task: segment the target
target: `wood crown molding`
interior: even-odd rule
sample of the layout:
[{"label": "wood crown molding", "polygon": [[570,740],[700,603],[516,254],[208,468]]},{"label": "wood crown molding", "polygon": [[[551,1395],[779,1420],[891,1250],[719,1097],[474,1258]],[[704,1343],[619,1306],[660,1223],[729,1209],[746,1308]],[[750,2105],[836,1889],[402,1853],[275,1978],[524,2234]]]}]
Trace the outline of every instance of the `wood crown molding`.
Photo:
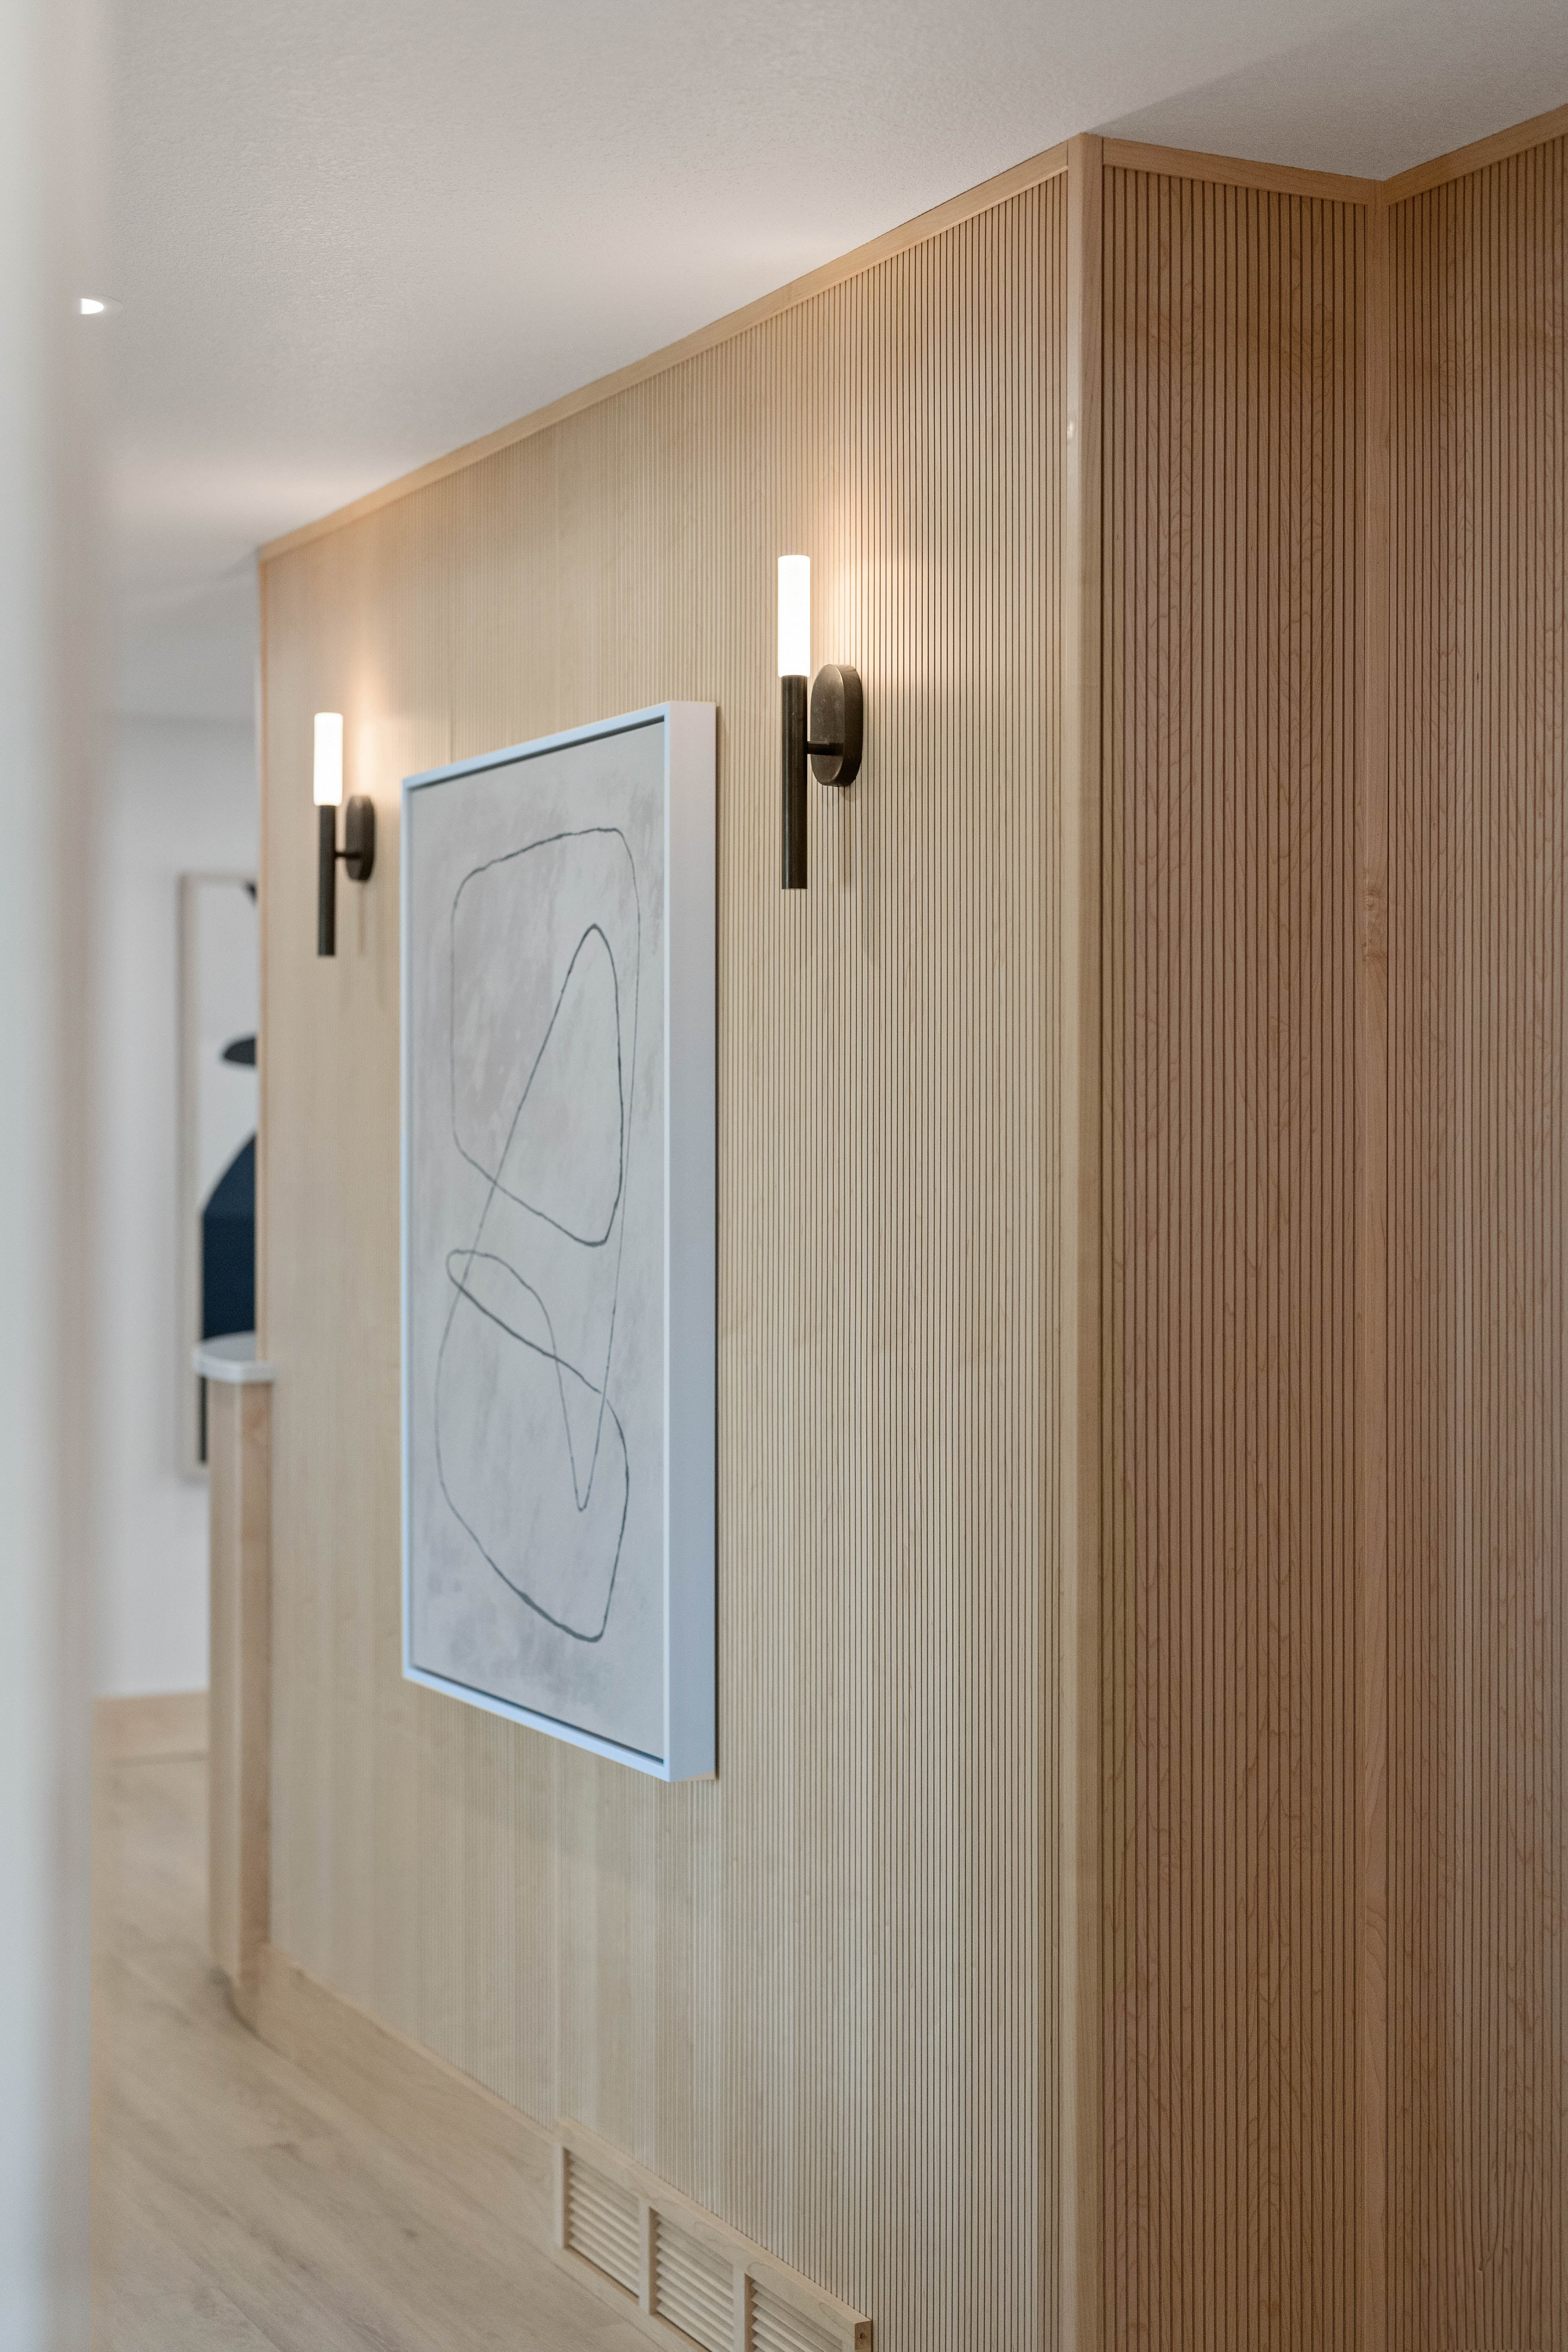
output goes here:
[{"label": "wood crown molding", "polygon": [[1411,169],[1381,184],[1381,201],[1388,206],[1568,134],[1568,105],[1563,105]]},{"label": "wood crown molding", "polygon": [[258,551],[260,563],[271,562],[492,456],[763,324],[775,317],[1066,172],[1068,148],[1063,143],[1027,160],[679,340],[384,485],[330,514],[267,542]]},{"label": "wood crown molding", "polygon": [[[258,554],[262,564],[287,555],[721,344],[1067,171],[1069,142],[1063,142],[984,182],[698,331],[383,486],[340,509],[263,544]],[[1389,205],[1568,132],[1568,107],[1564,105],[1383,182],[1244,159],[1115,140],[1102,142],[1105,166],[1331,202]]]},{"label": "wood crown molding", "polygon": [[1103,143],[1104,164],[1111,168],[1331,202],[1369,204],[1376,200],[1380,184],[1375,181],[1220,155],[1107,139]]}]

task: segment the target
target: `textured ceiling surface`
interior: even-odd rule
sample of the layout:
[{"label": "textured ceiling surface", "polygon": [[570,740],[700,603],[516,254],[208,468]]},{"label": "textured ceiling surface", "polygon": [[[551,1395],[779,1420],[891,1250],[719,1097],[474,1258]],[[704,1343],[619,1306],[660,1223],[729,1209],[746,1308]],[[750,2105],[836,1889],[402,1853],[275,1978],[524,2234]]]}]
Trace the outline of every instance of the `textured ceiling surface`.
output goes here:
[{"label": "textured ceiling surface", "polygon": [[103,284],[121,310],[81,327],[103,339],[123,709],[249,717],[255,545],[659,346],[1079,130],[1094,129],[1379,176],[1568,99],[1568,16],[1552,0],[1124,0],[1087,10],[1080,0],[113,0]]}]

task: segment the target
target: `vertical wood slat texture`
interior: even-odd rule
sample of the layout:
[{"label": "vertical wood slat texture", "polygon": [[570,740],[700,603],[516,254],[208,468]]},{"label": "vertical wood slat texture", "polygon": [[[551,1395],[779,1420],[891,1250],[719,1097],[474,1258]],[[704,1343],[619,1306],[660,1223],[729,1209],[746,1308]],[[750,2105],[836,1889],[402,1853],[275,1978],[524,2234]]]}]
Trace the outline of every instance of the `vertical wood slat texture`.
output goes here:
[{"label": "vertical wood slat texture", "polygon": [[1394,2352],[1568,2347],[1568,1150],[1563,1111],[1568,1046],[1568,142],[1559,139],[1416,195],[1390,211],[1394,431],[1391,866],[1391,1651],[1390,2344]]},{"label": "vertical wood slat texture", "polygon": [[[1050,1392],[1059,1276],[1057,923],[1066,291],[1066,191],[1039,186],[678,367],[267,565],[266,1327],[274,1366],[276,1738],[272,1940],[326,1983],[543,2119],[567,2111],[878,2322],[878,2341],[907,2352],[1051,2341],[1057,2285],[1057,1675],[1060,1417]],[[399,1675],[396,784],[403,772],[672,696],[721,708],[721,1777],[670,1790],[403,1684]],[[778,892],[773,558],[792,547],[813,554],[816,650],[858,665],[868,689],[867,763],[849,795],[814,794],[811,892]],[[313,956],[310,713],[345,711],[349,788],[378,802],[377,877],[342,898],[336,961]]]},{"label": "vertical wood slat texture", "polygon": [[1108,2343],[1228,2352],[1355,2341],[1359,2205],[1355,1414],[1356,783],[1361,684],[1363,207],[1116,168],[1105,175],[1106,1339],[1108,1483],[1104,1538],[1106,1997],[1105,2286]]},{"label": "vertical wood slat texture", "polygon": [[[1051,1853],[1053,1619],[1071,1415],[1047,1402],[1073,1133],[1063,1024],[1087,1000],[1054,992],[1078,901],[1043,809],[1058,771],[1067,268],[1060,183],[268,568],[268,1280],[295,1356],[278,1937],[321,1974],[539,2114],[568,2102],[649,2164],[921,2345],[1031,2329],[1054,2299],[1053,1952],[1077,1858]],[[1108,2341],[1560,2347],[1564,2287],[1564,1653],[1556,1398],[1563,766],[1563,150],[1559,142],[1394,209],[1120,170],[1106,174],[1103,1850]],[[749,1786],[678,1795],[668,1811],[395,1683],[395,1202],[371,1167],[342,1230],[315,1235],[323,1167],[386,1131],[395,901],[353,893],[343,969],[310,978],[303,719],[343,700],[366,782],[669,691],[726,709],[724,1508],[742,1560],[722,1684]],[[818,556],[818,644],[876,671],[896,798],[816,811],[811,908],[789,929],[771,898],[770,559],[787,541]],[[1392,581],[1380,421],[1382,234],[1393,236]],[[999,1698],[1017,1778],[962,1745]],[[352,1388],[366,1458],[340,1459],[331,1407]],[[1392,835],[1389,968],[1380,959],[1380,832]]]}]

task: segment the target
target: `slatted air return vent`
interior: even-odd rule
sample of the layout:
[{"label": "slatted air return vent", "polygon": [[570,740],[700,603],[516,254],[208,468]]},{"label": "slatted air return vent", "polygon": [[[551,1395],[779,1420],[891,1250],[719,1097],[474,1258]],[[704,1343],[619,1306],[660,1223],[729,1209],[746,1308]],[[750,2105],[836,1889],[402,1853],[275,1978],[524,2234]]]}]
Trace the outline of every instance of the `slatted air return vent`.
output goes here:
[{"label": "slatted air return vent", "polygon": [[746,2340],[747,2352],[837,2352],[838,2340],[796,2308],[783,2301],[762,2284],[752,2284]]},{"label": "slatted air return vent", "polygon": [[576,2274],[670,2352],[872,2352],[872,2323],[573,2122],[558,2125],[557,2246]]},{"label": "slatted air return vent", "polygon": [[681,2331],[706,2352],[734,2352],[735,2265],[719,2257],[685,2231],[657,2213],[654,2220],[652,2302],[653,2313]]},{"label": "slatted air return vent", "polygon": [[637,2198],[592,2167],[567,2157],[564,2181],[564,2245],[635,2295],[640,2291],[643,2267],[640,2213]]}]

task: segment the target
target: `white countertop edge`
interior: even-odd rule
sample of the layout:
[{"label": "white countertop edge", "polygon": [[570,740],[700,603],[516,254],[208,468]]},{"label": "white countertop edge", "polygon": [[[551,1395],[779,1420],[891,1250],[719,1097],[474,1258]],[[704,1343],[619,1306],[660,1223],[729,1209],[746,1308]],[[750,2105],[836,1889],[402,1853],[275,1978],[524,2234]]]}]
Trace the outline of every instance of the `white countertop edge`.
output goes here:
[{"label": "white countertop edge", "polygon": [[254,1332],[230,1334],[201,1343],[193,1349],[193,1366],[198,1375],[208,1380],[235,1384],[270,1384],[274,1377],[272,1365],[256,1359]]}]

